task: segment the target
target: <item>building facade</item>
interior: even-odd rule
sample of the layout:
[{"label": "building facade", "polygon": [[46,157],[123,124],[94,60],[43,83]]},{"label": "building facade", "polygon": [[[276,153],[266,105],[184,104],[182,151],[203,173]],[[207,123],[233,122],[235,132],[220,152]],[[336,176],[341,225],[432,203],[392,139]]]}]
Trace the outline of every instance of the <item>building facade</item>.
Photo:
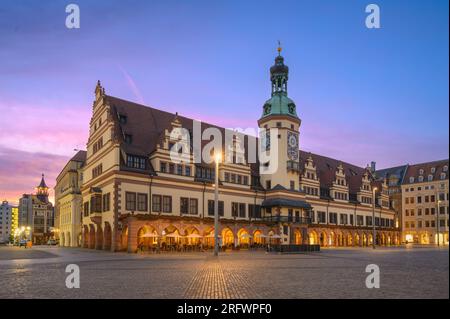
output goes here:
[{"label": "building facade", "polygon": [[449,174],[448,170],[449,164],[449,160],[443,160],[412,165],[408,165],[403,182],[401,186],[402,190],[403,240],[410,243],[448,245],[449,241],[448,230],[449,224]]},{"label": "building facade", "polygon": [[403,224],[403,197],[402,186],[407,169],[409,165],[404,165],[385,169],[379,170],[375,170],[375,163],[373,162],[373,169],[375,179],[379,181],[387,180],[388,186],[388,190],[390,205],[391,208],[395,211],[397,223],[396,226],[401,228]]},{"label": "building facade", "polygon": [[15,231],[18,227],[18,208],[9,204],[7,201],[3,201],[0,207],[0,243],[7,243],[12,241]]},{"label": "building facade", "polygon": [[32,194],[23,194],[21,198],[19,200],[19,227],[26,227],[32,225]]},{"label": "building facade", "polygon": [[[95,90],[85,164],[82,168],[83,182],[81,189],[82,205],[82,243],[84,247],[109,250],[134,252],[141,243],[153,245],[169,245],[175,242],[187,244],[200,241],[210,247],[213,243],[213,233],[215,164],[207,157],[218,152],[225,156],[219,166],[219,187],[220,243],[222,247],[244,247],[262,243],[270,236],[277,238],[281,244],[319,244],[323,246],[370,246],[374,239],[380,245],[399,244],[400,230],[396,228],[395,211],[390,208],[387,180],[376,181],[369,167],[364,168],[327,157],[298,150],[301,124],[296,105],[287,95],[288,69],[280,52],[269,72],[272,85],[271,97],[263,105],[261,118],[257,122],[262,134],[259,139],[205,123],[197,123],[191,119],[107,95],[99,81]],[[171,156],[180,141],[179,131],[189,132],[189,147],[182,150],[189,160],[176,163]],[[252,157],[250,150],[252,143],[262,147],[272,160]],[[221,133],[213,147],[211,141],[214,129]],[[372,238],[373,222],[377,230],[377,238]],[[203,137],[198,144],[193,138],[197,133]],[[231,143],[226,144],[226,135],[231,135]]]},{"label": "building facade", "polygon": [[34,244],[45,244],[49,239],[54,237],[53,229],[54,227],[54,210],[53,205],[48,198],[48,188],[45,182],[44,174],[42,174],[41,182],[36,188],[36,194],[23,194],[22,198],[19,201],[19,227],[31,227],[31,239]]},{"label": "building facade", "polygon": [[81,169],[86,159],[86,151],[78,151],[69,161],[58,176],[56,180],[55,193],[55,226],[59,235],[59,245],[69,247],[80,247],[81,245],[82,204],[81,191],[82,178]]}]

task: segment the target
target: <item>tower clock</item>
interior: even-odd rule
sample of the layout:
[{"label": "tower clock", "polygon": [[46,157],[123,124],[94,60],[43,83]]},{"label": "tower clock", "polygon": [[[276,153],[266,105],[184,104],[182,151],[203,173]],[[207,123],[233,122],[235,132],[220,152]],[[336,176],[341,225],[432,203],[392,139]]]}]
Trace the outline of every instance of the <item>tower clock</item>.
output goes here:
[{"label": "tower clock", "polygon": [[297,160],[298,158],[299,151],[298,142],[298,134],[294,133],[295,132],[288,131],[287,134],[287,155],[290,160]]}]

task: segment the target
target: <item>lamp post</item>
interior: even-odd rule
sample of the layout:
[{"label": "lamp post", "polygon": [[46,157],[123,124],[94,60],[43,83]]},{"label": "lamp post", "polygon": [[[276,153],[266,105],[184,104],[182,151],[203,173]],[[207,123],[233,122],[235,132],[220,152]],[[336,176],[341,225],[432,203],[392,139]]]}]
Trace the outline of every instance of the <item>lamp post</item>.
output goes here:
[{"label": "lamp post", "polygon": [[372,241],[372,246],[374,250],[375,248],[376,233],[375,224],[375,194],[377,190],[377,187],[374,187],[373,189],[372,206],[373,210],[371,211],[373,212],[372,217],[373,234]]},{"label": "lamp post", "polygon": [[436,221],[436,233],[437,244],[439,248],[439,246],[439,215],[440,205],[439,194],[437,196],[437,204]]},{"label": "lamp post", "polygon": [[217,153],[215,156],[215,186],[214,207],[214,256],[218,256],[219,248],[219,225],[218,198],[219,176],[219,164],[222,158],[221,153]]}]

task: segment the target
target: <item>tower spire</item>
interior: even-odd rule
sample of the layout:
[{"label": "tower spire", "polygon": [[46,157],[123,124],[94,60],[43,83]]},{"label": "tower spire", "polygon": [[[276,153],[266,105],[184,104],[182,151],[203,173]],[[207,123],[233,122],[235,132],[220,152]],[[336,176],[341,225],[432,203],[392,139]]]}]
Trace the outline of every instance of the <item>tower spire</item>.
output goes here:
[{"label": "tower spire", "polygon": [[263,117],[267,117],[273,115],[288,115],[299,120],[296,111],[296,104],[288,97],[287,90],[287,86],[289,71],[288,66],[284,64],[284,58],[281,54],[282,48],[281,43],[279,40],[277,50],[278,54],[275,58],[275,63],[270,68],[271,94],[271,98],[264,103],[263,108]]},{"label": "tower spire", "polygon": [[288,73],[289,69],[284,63],[284,59],[281,55],[282,48],[279,40],[278,42],[278,49],[277,47],[278,55],[275,59],[275,64],[270,68],[270,72],[272,85],[272,96],[278,94],[287,95],[287,89]]},{"label": "tower spire", "polygon": [[280,40],[278,40],[278,46],[277,50],[278,52],[278,56],[281,56],[281,53],[282,49]]},{"label": "tower spire", "polygon": [[37,187],[37,194],[36,194],[39,199],[44,202],[48,202],[48,195],[49,195],[48,191],[48,187],[45,182],[44,175],[42,172],[41,182]]}]

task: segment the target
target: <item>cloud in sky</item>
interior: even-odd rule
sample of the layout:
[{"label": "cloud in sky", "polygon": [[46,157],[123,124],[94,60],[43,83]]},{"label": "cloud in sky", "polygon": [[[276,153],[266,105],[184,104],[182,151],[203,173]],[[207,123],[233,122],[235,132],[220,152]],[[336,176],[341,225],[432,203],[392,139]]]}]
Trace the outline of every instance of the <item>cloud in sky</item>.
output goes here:
[{"label": "cloud in sky", "polygon": [[0,201],[5,199],[14,204],[16,204],[23,193],[35,193],[35,187],[40,184],[41,174],[44,174],[47,185],[50,189],[50,200],[54,201],[54,192],[53,188],[55,185],[57,176],[70,157],[41,152],[32,152],[22,151],[11,148],[0,146]]},{"label": "cloud in sky", "polygon": [[90,113],[87,108],[81,108],[75,105],[63,105],[57,101],[49,101],[45,103],[25,104],[21,104],[11,100],[2,99],[0,102],[1,125],[0,146],[31,152],[47,152],[51,154],[55,154],[66,155],[71,153],[75,147],[84,149],[87,141]]}]

